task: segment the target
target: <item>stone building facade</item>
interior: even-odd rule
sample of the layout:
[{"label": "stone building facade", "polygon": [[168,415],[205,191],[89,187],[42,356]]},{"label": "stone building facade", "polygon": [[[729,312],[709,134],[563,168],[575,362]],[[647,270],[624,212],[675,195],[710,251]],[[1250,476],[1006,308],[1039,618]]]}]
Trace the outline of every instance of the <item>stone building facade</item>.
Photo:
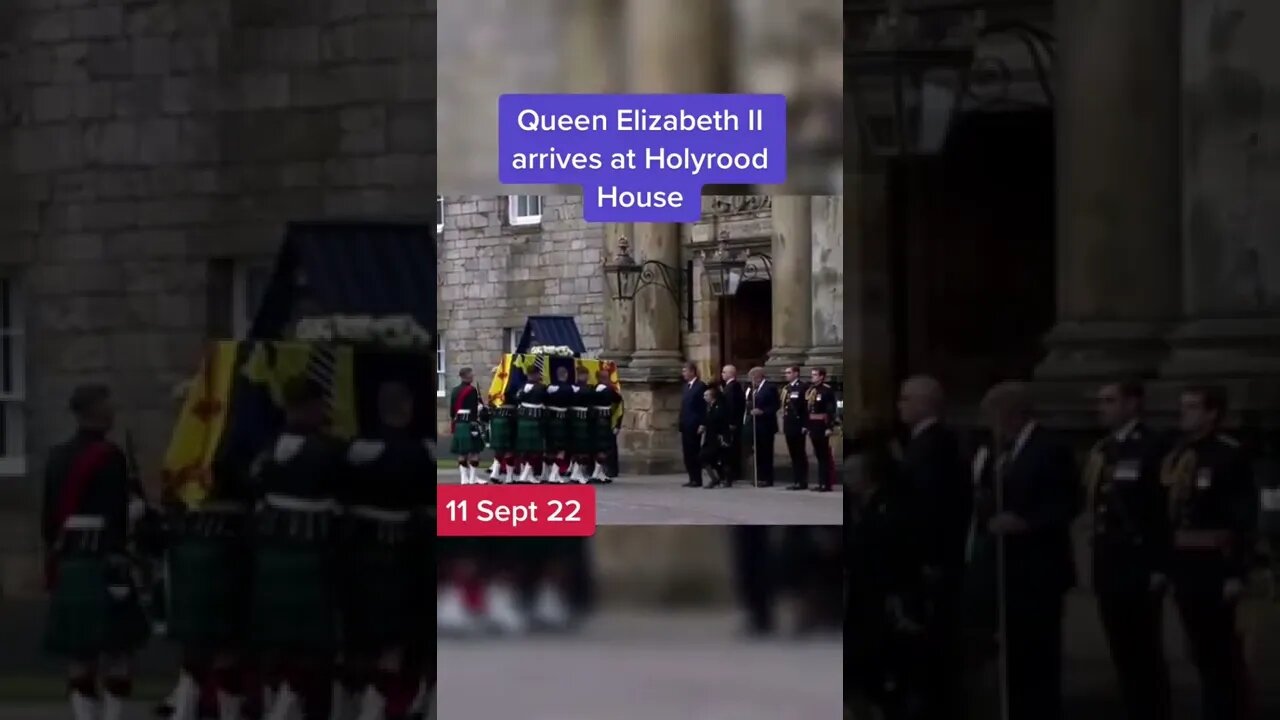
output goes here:
[{"label": "stone building facade", "polygon": [[[678,454],[674,429],[679,405],[681,365],[686,358],[699,364],[703,377],[717,377],[723,363],[737,364],[743,377],[751,365],[765,365],[776,378],[788,364],[826,367],[836,382],[843,380],[843,199],[838,197],[756,196],[703,198],[703,219],[693,224],[589,223],[582,220],[580,196],[463,196],[440,198],[438,333],[441,339],[438,361],[440,387],[451,388],[460,367],[471,366],[485,384],[500,355],[514,348],[529,314],[573,315],[590,354],[619,362],[628,406],[620,442],[632,458],[631,471],[670,468]],[[657,283],[641,289],[633,299],[616,300],[615,279],[604,266],[617,255],[622,239],[637,262],[657,261],[683,275],[674,293]],[[722,248],[749,258],[747,278],[733,297],[713,296],[702,259]],[[443,388],[436,416],[443,429],[449,422]]]},{"label": "stone building facade", "polygon": [[176,409],[171,388],[194,372],[203,340],[242,333],[259,296],[287,221],[331,218],[431,220],[435,170],[435,3],[422,0],[361,0],[357,2],[262,2],[258,0],[100,0],[91,3],[11,0],[0,6],[0,285],[0,401],[4,407],[3,454],[0,458],[0,596],[35,591],[39,585],[37,519],[41,459],[48,447],[70,433],[66,404],[71,387],[85,381],[107,381],[115,390],[121,423],[133,431],[144,480],[154,483]]}]

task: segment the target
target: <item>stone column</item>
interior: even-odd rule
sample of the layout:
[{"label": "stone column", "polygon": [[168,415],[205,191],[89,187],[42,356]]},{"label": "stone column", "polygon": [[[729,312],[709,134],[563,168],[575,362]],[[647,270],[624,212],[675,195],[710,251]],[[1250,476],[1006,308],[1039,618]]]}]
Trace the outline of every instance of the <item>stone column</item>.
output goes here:
[{"label": "stone column", "polygon": [[[624,368],[629,363],[636,348],[635,307],[634,300],[613,300],[616,289],[616,279],[608,275],[605,279],[604,343],[603,358],[614,361]],[[619,240],[624,237],[630,242],[634,240],[633,226],[629,223],[606,223],[604,229],[605,262],[610,262],[617,256]]]},{"label": "stone column", "polygon": [[1280,212],[1274,200],[1280,192],[1280,140],[1272,130],[1280,119],[1280,109],[1264,99],[1280,94],[1280,68],[1265,59],[1273,56],[1274,34],[1265,31],[1266,24],[1280,22],[1280,6],[1266,0],[1226,0],[1214,3],[1182,2],[1182,178],[1183,323],[1168,336],[1174,351],[1162,371],[1176,385],[1193,378],[1212,378],[1231,387],[1233,404],[1246,410],[1279,402],[1275,378],[1280,377],[1280,257]]},{"label": "stone column", "polygon": [[621,0],[561,0],[564,10],[563,43],[560,47],[560,75],[564,84],[564,91],[572,93],[608,93],[620,91],[625,82],[622,65],[622,39],[619,25],[623,11]]},{"label": "stone column", "polygon": [[[677,379],[682,359],[680,329],[683,306],[660,281],[638,291],[634,304],[635,326],[635,350],[631,365],[633,370],[643,370],[648,379]],[[635,235],[634,254],[637,262],[657,261],[671,268],[673,279],[679,281],[682,272],[678,225],[669,223],[637,223],[633,225]]]},{"label": "stone column", "polygon": [[833,377],[843,379],[844,297],[844,199],[837,196],[812,197],[812,263],[811,267],[812,299],[811,347],[808,352],[806,365],[826,367]]},{"label": "stone column", "polygon": [[1099,3],[1092,0],[1059,0],[1056,6],[1060,82],[1057,91],[1057,278],[1058,324],[1046,338],[1050,353],[1036,372],[1050,404],[1065,412],[1084,410],[1085,388],[1102,378],[1152,374],[1165,353],[1164,333],[1178,313],[1179,108],[1178,104],[1179,4],[1160,0]]},{"label": "stone column", "polygon": [[773,200],[772,279],[772,323],[773,345],[766,365],[777,375],[789,365],[803,365],[812,342],[812,252],[813,248],[812,225],[812,202],[808,196],[775,196]]},{"label": "stone column", "polygon": [[888,422],[895,414],[896,380],[894,362],[898,339],[893,334],[892,284],[893,280],[888,230],[888,179],[883,164],[864,157],[860,151],[848,159],[850,183],[846,194],[849,200],[844,209],[844,221],[851,233],[845,267],[844,318],[843,338],[845,422],[850,426],[862,418],[875,417]]}]

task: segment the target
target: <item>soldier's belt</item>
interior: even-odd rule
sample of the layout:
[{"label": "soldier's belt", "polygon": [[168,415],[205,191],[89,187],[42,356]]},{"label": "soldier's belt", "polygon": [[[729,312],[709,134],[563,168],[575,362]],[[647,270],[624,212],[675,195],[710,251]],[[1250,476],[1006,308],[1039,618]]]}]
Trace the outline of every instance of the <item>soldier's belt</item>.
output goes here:
[{"label": "soldier's belt", "polygon": [[515,414],[516,407],[509,406],[501,406],[496,408],[494,412],[495,416],[510,416]]},{"label": "soldier's belt", "polygon": [[400,511],[361,505],[350,507],[348,512],[353,517],[381,523],[396,524],[408,523],[413,514],[409,511]]},{"label": "soldier's belt", "polygon": [[64,522],[62,528],[65,531],[75,531],[86,532],[101,531],[105,529],[105,517],[94,515],[71,515]]},{"label": "soldier's belt", "polygon": [[601,413],[612,413],[612,406],[593,406],[592,409],[593,411]]},{"label": "soldier's belt", "polygon": [[1216,530],[1178,530],[1174,536],[1174,547],[1179,549],[1194,550],[1229,550],[1234,543],[1234,536],[1230,531]]},{"label": "soldier's belt", "polygon": [[553,413],[559,415],[563,415],[567,413],[569,409],[562,407],[551,407],[547,409]]},{"label": "soldier's belt", "polygon": [[572,408],[572,413],[573,417],[583,419],[587,418],[589,413],[587,408]]},{"label": "soldier's belt", "polygon": [[471,414],[471,410],[460,410],[455,413],[455,418],[460,421],[465,421],[469,420]]},{"label": "soldier's belt", "polygon": [[299,513],[318,514],[333,514],[338,510],[338,506],[333,500],[327,499],[320,500],[277,494],[268,494],[265,498],[265,504],[273,509]]},{"label": "soldier's belt", "polygon": [[521,405],[519,408],[519,415],[528,418],[539,418],[543,415],[544,409],[542,405]]}]

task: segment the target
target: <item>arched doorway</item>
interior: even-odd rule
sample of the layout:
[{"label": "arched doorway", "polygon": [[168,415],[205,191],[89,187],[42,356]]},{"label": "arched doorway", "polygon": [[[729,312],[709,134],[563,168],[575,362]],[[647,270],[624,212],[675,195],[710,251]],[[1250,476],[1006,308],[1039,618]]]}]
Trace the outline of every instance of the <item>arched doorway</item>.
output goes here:
[{"label": "arched doorway", "polygon": [[963,404],[975,401],[987,386],[1001,379],[1027,378],[1043,355],[1042,340],[1055,318],[1054,129],[1050,109],[1014,112],[977,112],[960,117],[950,133],[945,151],[939,156],[892,163],[890,170],[891,193],[889,227],[895,289],[894,334],[900,343],[895,354],[898,377],[924,371],[939,376],[953,398]]}]

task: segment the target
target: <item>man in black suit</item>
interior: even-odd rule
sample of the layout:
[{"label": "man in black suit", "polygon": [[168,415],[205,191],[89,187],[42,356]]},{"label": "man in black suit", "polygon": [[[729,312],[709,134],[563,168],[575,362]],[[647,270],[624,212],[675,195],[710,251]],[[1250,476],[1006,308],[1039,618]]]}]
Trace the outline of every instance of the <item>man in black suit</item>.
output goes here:
[{"label": "man in black suit", "polygon": [[774,439],[778,431],[778,421],[777,414],[780,409],[780,397],[778,387],[766,379],[764,367],[754,367],[749,372],[750,388],[746,394],[745,401],[746,413],[744,422],[751,424],[752,442],[756,484],[761,487],[772,487],[774,482]]},{"label": "man in black suit", "polygon": [[737,368],[733,365],[725,365],[722,370],[723,395],[727,406],[728,415],[730,419],[731,444],[728,450],[728,462],[726,486],[731,486],[734,481],[742,479],[743,472],[742,463],[742,444],[743,422],[746,410],[745,399],[745,391],[743,384],[739,382]]},{"label": "man in black suit", "polygon": [[962,456],[957,436],[943,421],[943,387],[934,377],[916,376],[903,382],[898,402],[899,418],[909,431],[902,467],[905,497],[909,497],[910,523],[916,527],[910,535],[917,538],[922,565],[918,580],[930,599],[934,609],[928,630],[929,664],[924,673],[925,687],[921,688],[927,708],[924,718],[951,718],[960,694],[955,679],[960,675],[961,651],[959,598],[961,593],[965,560],[965,547],[973,500],[969,469]]},{"label": "man in black suit", "polygon": [[1004,608],[1004,647],[1007,674],[1003,689],[1008,695],[1010,720],[1062,720],[1062,637],[1065,594],[1076,582],[1070,526],[1081,506],[1074,456],[1068,446],[1036,423],[1029,390],[1024,383],[1004,382],[992,387],[981,404],[995,439],[994,466],[989,476],[994,481],[995,512],[987,522],[987,529],[1003,547],[1003,572],[998,571],[999,599]]},{"label": "man in black suit", "polygon": [[699,378],[697,365],[688,361],[681,370],[684,382],[679,420],[683,460],[690,480],[683,487],[702,487],[702,471],[699,456],[701,445],[701,431],[705,422],[706,406],[704,395],[706,386]]}]

